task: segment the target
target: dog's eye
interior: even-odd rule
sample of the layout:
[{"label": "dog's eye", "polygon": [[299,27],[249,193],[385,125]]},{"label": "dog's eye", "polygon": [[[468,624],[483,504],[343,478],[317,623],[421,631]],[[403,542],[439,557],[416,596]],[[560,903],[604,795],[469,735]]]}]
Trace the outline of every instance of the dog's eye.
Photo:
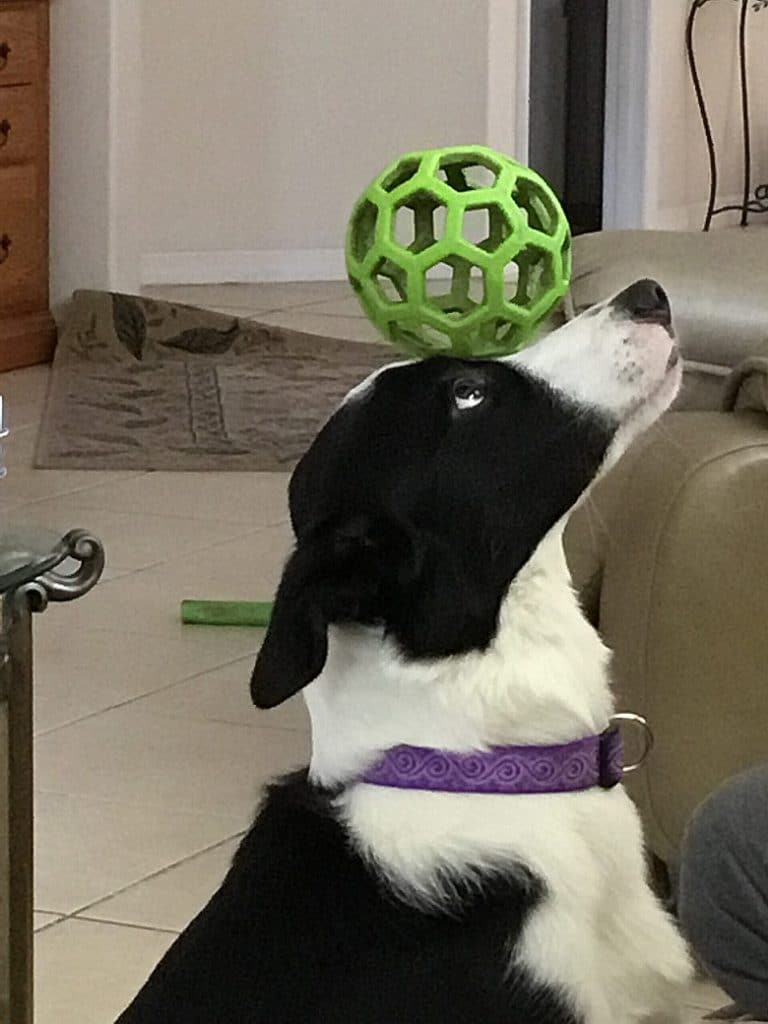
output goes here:
[{"label": "dog's eye", "polygon": [[483,386],[475,381],[463,379],[455,382],[453,386],[453,394],[456,407],[460,410],[465,410],[475,408],[483,402],[486,396],[485,390]]}]

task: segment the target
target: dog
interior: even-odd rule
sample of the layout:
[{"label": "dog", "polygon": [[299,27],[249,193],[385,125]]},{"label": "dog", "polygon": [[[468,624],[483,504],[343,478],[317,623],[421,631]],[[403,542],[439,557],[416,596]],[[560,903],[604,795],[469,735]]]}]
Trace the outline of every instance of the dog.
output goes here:
[{"label": "dog", "polygon": [[250,682],[255,705],[270,709],[303,690],[312,720],[311,765],[270,787],[220,889],[168,952],[118,1024],[631,1024],[672,1018],[692,969],[685,943],[647,885],[639,816],[616,779],[571,791],[476,791],[376,777],[388,757],[428,756],[467,770],[498,755],[571,750],[588,737],[606,737],[613,710],[606,648],[583,615],[571,585],[561,540],[567,518],[609,466],[670,405],[680,386],[681,368],[667,296],[658,284],[644,279],[512,357],[478,361],[444,357],[386,366],[350,393],[299,463],[290,483],[290,511],[296,542],[278,587],[273,615]]}]

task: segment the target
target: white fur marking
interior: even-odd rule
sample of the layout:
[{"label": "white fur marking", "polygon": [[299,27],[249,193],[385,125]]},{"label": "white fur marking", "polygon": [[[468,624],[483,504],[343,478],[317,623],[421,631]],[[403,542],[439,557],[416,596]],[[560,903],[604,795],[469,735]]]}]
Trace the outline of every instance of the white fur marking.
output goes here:
[{"label": "white fur marking", "polygon": [[[491,864],[524,865],[543,881],[548,895],[535,911],[511,957],[535,977],[562,994],[588,1024],[635,1024],[672,1005],[691,975],[685,944],[646,886],[637,812],[622,789],[530,797],[417,792],[358,784],[346,788],[337,805],[355,842],[397,890],[419,905],[443,899],[446,872],[462,879]],[[549,533],[512,585],[503,606],[497,638],[489,650],[425,663],[404,662],[376,630],[334,628],[326,670],[305,692],[313,723],[312,778],[327,785],[358,776],[385,748],[402,742],[464,751],[498,744],[563,742],[603,730],[613,710],[607,672],[608,652],[583,616],[573,593],[561,545],[562,523]]]}]

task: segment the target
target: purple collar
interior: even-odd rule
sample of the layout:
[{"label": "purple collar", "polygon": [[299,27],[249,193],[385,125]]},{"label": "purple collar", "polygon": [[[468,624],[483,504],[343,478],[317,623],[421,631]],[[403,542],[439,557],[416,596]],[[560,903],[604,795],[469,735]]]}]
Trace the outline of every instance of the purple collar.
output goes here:
[{"label": "purple collar", "polygon": [[575,792],[597,787],[608,789],[615,787],[623,777],[623,745],[618,727],[612,726],[601,734],[561,745],[541,746],[499,746],[483,752],[455,753],[429,748],[403,745],[392,748],[362,776],[361,781],[368,784],[394,788],[456,793],[513,794],[543,794]]}]

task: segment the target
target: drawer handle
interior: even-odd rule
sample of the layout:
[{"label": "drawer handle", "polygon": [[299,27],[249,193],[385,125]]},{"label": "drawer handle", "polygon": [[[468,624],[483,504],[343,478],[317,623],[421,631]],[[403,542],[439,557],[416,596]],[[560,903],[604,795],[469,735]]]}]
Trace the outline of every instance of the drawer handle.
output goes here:
[{"label": "drawer handle", "polygon": [[8,144],[10,135],[12,129],[12,125],[7,119],[3,119],[0,123],[0,149],[1,149]]},{"label": "drawer handle", "polygon": [[0,71],[4,70],[8,63],[8,59],[12,51],[12,50],[7,41],[0,43]]},{"label": "drawer handle", "polygon": [[0,266],[9,259],[12,241],[8,234],[3,234],[0,238]]}]

